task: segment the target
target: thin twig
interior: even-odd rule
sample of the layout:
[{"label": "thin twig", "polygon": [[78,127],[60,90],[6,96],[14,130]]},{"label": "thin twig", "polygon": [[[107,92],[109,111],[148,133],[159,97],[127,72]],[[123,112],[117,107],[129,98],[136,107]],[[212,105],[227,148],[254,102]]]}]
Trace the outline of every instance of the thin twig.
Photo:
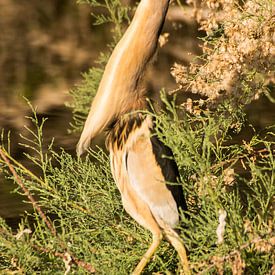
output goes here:
[{"label": "thin twig", "polygon": [[0,150],[0,154],[2,158],[7,165],[9,169],[13,175],[15,179],[15,180],[24,192],[32,204],[34,209],[38,212],[40,216],[45,223],[49,229],[51,231],[52,235],[56,236],[56,231],[55,229],[38,204],[30,192],[25,186],[7,157],[1,147]]},{"label": "thin twig", "polygon": [[[75,257],[71,255],[70,254],[73,263],[74,263],[78,266],[83,268],[91,273],[95,273],[96,271],[94,267],[90,264],[81,260],[80,260]],[[32,245],[33,248],[41,252],[48,253],[50,253],[57,257],[61,258],[65,260],[67,260],[67,255],[64,253],[62,253],[50,250],[36,245]]]},{"label": "thin twig", "polygon": [[[259,156],[263,158],[267,158],[269,156],[266,154],[265,156],[264,153],[270,153],[271,152],[267,149],[265,148],[257,151],[255,150],[254,149],[252,153],[245,154],[241,156],[236,157],[231,159],[226,160],[219,163],[215,164],[210,167],[210,170],[216,169],[217,168],[222,167],[227,164],[235,163],[239,161],[241,161],[245,159]],[[274,150],[271,150],[272,153],[274,153]]]}]

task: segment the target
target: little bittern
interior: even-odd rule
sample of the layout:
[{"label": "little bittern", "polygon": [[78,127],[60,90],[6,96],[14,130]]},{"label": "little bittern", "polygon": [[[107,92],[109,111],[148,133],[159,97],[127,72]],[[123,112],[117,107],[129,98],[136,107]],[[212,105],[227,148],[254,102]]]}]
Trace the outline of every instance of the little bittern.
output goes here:
[{"label": "little bittern", "polygon": [[178,185],[169,185],[165,182],[176,182],[178,175],[176,163],[170,158],[162,158],[162,155],[172,155],[171,150],[163,144],[156,136],[152,135],[154,127],[152,118],[140,111],[146,109],[145,90],[140,87],[141,79],[147,65],[156,51],[159,37],[169,5],[169,0],[141,0],[131,23],[129,27],[115,48],[107,64],[96,95],[93,102],[77,147],[77,152],[80,156],[89,146],[92,139],[103,130],[107,128],[108,133],[106,143],[109,150],[112,173],[121,195],[123,205],[126,211],[141,225],[153,233],[153,242],[135,269],[133,274],[140,274],[161,242],[162,233],[178,252],[185,274],[190,274],[185,248],[182,241],[174,229],[179,221],[179,214],[178,207],[186,208],[182,187]]}]

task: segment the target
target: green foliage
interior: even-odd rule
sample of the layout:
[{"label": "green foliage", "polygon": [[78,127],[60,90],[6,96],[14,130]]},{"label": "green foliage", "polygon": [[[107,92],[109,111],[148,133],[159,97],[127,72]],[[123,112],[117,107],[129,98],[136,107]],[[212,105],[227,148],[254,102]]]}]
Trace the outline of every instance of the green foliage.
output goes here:
[{"label": "green foliage", "polygon": [[[217,116],[218,110],[214,113],[202,112],[196,116],[185,114],[182,118],[177,114],[181,112],[176,107],[174,103],[169,103],[164,97],[169,115],[165,111],[156,116],[156,128],[158,137],[173,150],[174,156],[180,169],[181,179],[188,203],[190,220],[182,217],[181,235],[190,253],[189,257],[195,273],[211,274],[221,272],[227,274],[234,270],[248,274],[266,274],[271,271],[272,263],[271,249],[274,244],[274,238],[272,233],[274,222],[273,207],[275,191],[274,181],[275,171],[274,151],[275,146],[274,137],[274,127],[263,137],[255,135],[250,140],[239,145],[232,142],[232,137],[228,134],[231,130],[233,117]],[[224,240],[221,244],[217,244],[217,229],[221,212],[226,210],[226,223],[224,235]]]},{"label": "green foliage", "polygon": [[[151,114],[156,120],[156,135],[172,149],[180,171],[180,177],[188,205],[188,218],[184,212],[179,229],[181,236],[189,251],[189,260],[194,274],[268,274],[272,268],[272,246],[274,242],[273,230],[274,222],[273,208],[275,191],[274,127],[269,129],[264,135],[257,135],[246,141],[239,144],[233,141],[231,133],[240,131],[245,117],[243,111],[225,104],[214,111],[200,110],[189,114],[162,94],[162,99],[166,107],[165,111]],[[90,151],[85,159],[77,159],[61,149],[57,152],[53,148],[52,143],[46,145],[43,139],[43,127],[47,120],[39,120],[34,109],[30,105],[34,115],[29,118],[34,127],[27,127],[28,136],[22,136],[22,144],[28,151],[25,156],[40,170],[39,177],[24,167],[5,152],[24,185],[37,199],[38,206],[34,206],[34,213],[27,213],[17,229],[12,229],[0,218],[0,274],[69,274],[84,274],[89,273],[85,264],[90,264],[98,274],[128,274],[136,265],[151,242],[150,233],[142,228],[124,212],[119,193],[111,175],[108,157],[102,149]],[[102,74],[107,55],[103,55],[99,68],[93,68],[84,75],[84,81],[71,92],[73,99],[71,104],[74,114],[74,130],[80,130],[89,108],[91,99],[95,94]],[[146,268],[145,274],[156,272],[177,274],[180,270],[176,252],[165,240]],[[107,15],[97,17],[96,23],[113,22],[121,29],[122,21],[127,20],[128,11],[120,5],[120,1],[105,1],[81,0],[93,7],[105,8]],[[46,220],[38,211],[39,206],[53,225],[47,225]],[[7,162],[0,158],[0,169],[7,167]],[[224,229],[220,220],[226,213]],[[115,27],[116,36],[122,34]],[[14,175],[9,178],[18,183]]]},{"label": "green foliage", "polygon": [[100,8],[104,10],[105,11],[99,14],[98,14],[94,12],[92,14],[96,21],[95,20],[95,25],[99,25],[103,24],[110,23],[114,24],[114,31],[113,29],[115,41],[116,43],[120,38],[122,35],[123,27],[122,27],[125,20],[129,23],[129,19],[128,14],[130,10],[130,6],[124,6],[122,5],[120,0],[106,0],[102,1],[94,0],[77,0],[77,3],[86,3],[95,8]]},{"label": "green foliage", "polygon": [[[204,113],[196,117],[184,115],[181,119],[175,105],[166,101],[167,111],[156,115],[156,132],[160,139],[173,149],[174,155],[180,169],[181,180],[188,204],[189,220],[182,212],[182,221],[179,227],[182,237],[189,251],[189,257],[194,273],[214,274],[220,270],[224,270],[225,274],[230,274],[232,269],[243,270],[249,274],[268,274],[272,264],[271,245],[274,241],[272,234],[272,226],[274,222],[272,203],[275,194],[274,181],[275,173],[274,142],[268,140],[275,135],[270,131],[264,139],[256,136],[249,141],[240,145],[227,144],[231,137],[218,127],[223,123],[223,129],[231,129],[231,119],[217,118],[214,114]],[[123,210],[119,194],[110,172],[108,157],[100,148],[97,152],[91,151],[84,160],[74,158],[63,150],[59,153],[53,151],[51,144],[43,150],[42,131],[44,120],[40,125],[35,114],[30,118],[36,129],[27,128],[32,137],[27,139],[22,136],[27,147],[34,152],[26,156],[40,168],[42,177],[37,177],[21,165],[15,163],[16,171],[29,191],[37,195],[39,204],[51,219],[58,235],[53,235],[37,211],[21,222],[17,232],[13,232],[1,219],[0,236],[0,267],[3,272],[13,271],[31,274],[39,272],[61,274],[66,270],[65,261],[57,255],[66,253],[92,265],[99,274],[128,274],[134,267],[150,243],[151,239],[150,233],[137,225]],[[150,274],[155,271],[175,273],[179,270],[176,253],[168,243],[164,242],[146,269]],[[217,244],[217,230],[221,211],[227,212],[223,243]],[[87,274],[86,270],[73,264],[70,271],[74,274]],[[246,169],[244,174],[235,172],[241,163]]]},{"label": "green foliage", "polygon": [[[31,119],[37,131],[28,129],[32,136],[28,141],[26,147],[32,150],[35,154],[26,156],[42,170],[42,178],[36,176],[21,165],[16,165],[16,170],[28,190],[39,197],[39,204],[53,221],[53,225],[57,232],[57,236],[53,235],[41,217],[36,211],[32,214],[28,214],[29,219],[23,220],[16,234],[1,221],[0,267],[3,272],[14,271],[30,274],[42,272],[46,274],[53,272],[59,274],[66,270],[65,265],[57,254],[67,253],[87,263],[91,263],[100,274],[127,274],[134,266],[150,243],[151,239],[149,232],[138,226],[123,210],[119,194],[110,172],[108,156],[100,149],[96,152],[90,152],[85,160],[77,159],[64,151],[60,153],[53,151],[50,145],[46,151],[42,147],[42,142],[41,130],[43,126],[38,124],[36,113]],[[148,270],[167,269],[170,262],[165,263],[160,256],[148,266]],[[159,253],[165,257],[174,254],[170,247],[164,243]],[[83,274],[87,273],[83,268],[73,266],[72,273],[77,274]]]}]

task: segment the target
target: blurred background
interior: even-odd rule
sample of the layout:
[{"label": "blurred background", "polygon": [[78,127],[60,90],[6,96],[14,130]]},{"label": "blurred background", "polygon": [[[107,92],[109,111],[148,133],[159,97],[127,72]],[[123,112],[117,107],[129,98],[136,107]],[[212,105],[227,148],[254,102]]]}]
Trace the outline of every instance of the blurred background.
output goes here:
[{"label": "blurred background", "polygon": [[[72,117],[70,109],[66,108],[64,104],[71,100],[68,91],[81,82],[81,73],[86,71],[92,66],[96,66],[95,62],[100,52],[107,50],[107,46],[112,40],[110,32],[111,25],[95,26],[91,14],[91,8],[87,5],[77,5],[75,0],[49,0],[45,1],[29,0],[0,0],[0,129],[5,129],[5,133],[11,132],[11,149],[12,155],[30,169],[35,169],[25,159],[23,155],[23,149],[20,145],[20,133],[26,133],[24,125],[29,125],[29,121],[24,117],[32,115],[24,97],[31,101],[32,105],[37,109],[38,117],[47,117],[44,133],[45,145],[54,137],[56,148],[62,147],[74,155],[78,134],[68,134],[69,125]],[[163,87],[169,90],[175,89],[176,85],[170,73],[171,66],[176,62],[187,65],[200,51],[200,41],[197,37],[204,35],[198,31],[196,22],[192,18],[191,13],[188,9],[183,13],[176,5],[170,8],[164,31],[169,33],[168,43],[160,49],[157,60],[148,73],[149,88],[153,91],[158,91]],[[4,180],[0,175],[0,215],[9,221],[13,221],[28,208],[22,201],[22,197],[10,192],[17,186]],[[264,97],[247,107],[248,119],[257,129],[261,129],[275,122],[275,113],[274,106]],[[135,1],[124,0],[125,4],[130,4]],[[242,135],[246,135],[245,131]]]}]

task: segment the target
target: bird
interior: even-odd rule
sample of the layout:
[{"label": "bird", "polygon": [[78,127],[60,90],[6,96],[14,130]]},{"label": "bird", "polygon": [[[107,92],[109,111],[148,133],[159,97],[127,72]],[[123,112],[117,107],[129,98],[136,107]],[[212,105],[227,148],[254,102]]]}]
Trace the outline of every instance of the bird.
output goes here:
[{"label": "bird", "polygon": [[[81,156],[89,147],[92,140],[99,134],[105,130],[107,132],[106,145],[109,151],[111,171],[115,182],[120,192],[123,207],[128,214],[138,223],[152,233],[152,242],[132,273],[133,275],[141,274],[160,244],[164,235],[178,253],[183,270],[183,274],[191,274],[185,245],[176,230],[180,218],[179,207],[186,211],[186,204],[181,184],[173,185],[167,183],[177,182],[179,174],[171,149],[163,144],[154,133],[155,122],[150,114],[146,113],[147,105],[146,96],[147,92],[142,85],[146,68],[151,61],[157,49],[159,39],[171,0],[140,0],[132,20],[129,26],[111,54],[106,66],[96,94],[92,102],[91,107],[77,146],[77,155]],[[163,159],[163,155],[172,157]]]}]

